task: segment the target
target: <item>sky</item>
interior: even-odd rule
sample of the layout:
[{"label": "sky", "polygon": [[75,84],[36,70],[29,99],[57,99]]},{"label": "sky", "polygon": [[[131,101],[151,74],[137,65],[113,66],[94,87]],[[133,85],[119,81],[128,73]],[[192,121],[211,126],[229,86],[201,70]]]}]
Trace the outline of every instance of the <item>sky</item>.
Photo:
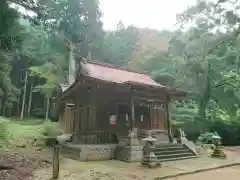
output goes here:
[{"label": "sky", "polygon": [[173,29],[176,22],[176,15],[181,12],[188,7],[196,3],[196,0],[100,0],[100,8],[103,13],[103,19],[104,29],[111,30],[115,29],[119,21],[123,22],[125,26],[134,25],[143,28],[147,27],[151,29],[156,29],[160,30],[165,29]]}]

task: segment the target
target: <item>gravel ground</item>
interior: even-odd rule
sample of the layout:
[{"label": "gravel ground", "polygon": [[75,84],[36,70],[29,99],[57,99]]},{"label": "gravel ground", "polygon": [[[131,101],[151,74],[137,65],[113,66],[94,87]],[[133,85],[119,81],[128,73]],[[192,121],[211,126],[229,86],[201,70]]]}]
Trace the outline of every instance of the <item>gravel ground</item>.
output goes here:
[{"label": "gravel ground", "polygon": [[[34,149],[17,149],[4,152],[0,152],[0,180],[48,180],[52,178],[51,151],[48,150],[44,152],[38,152]],[[104,163],[87,163],[66,159],[61,159],[59,180],[127,180],[135,179],[142,180],[148,180],[144,177],[142,177],[142,174],[136,176],[134,173],[128,174],[123,171],[123,169],[116,169],[110,165],[110,167]]]},{"label": "gravel ground", "polygon": [[[218,166],[223,164],[227,164],[231,162],[240,162],[239,154],[229,152],[227,160],[221,160],[210,158],[207,155],[200,158],[178,161],[162,163],[162,167],[158,169],[150,169],[142,167],[139,163],[128,163],[112,160],[113,161],[90,162],[81,162],[61,157],[59,180],[151,180],[157,177],[161,177],[172,174],[176,174],[180,172],[186,172],[186,171],[199,169],[210,166]],[[52,178],[52,168],[51,164],[52,158],[52,152],[48,149],[39,152],[35,149],[18,149],[5,152],[0,152],[0,180],[48,180]],[[218,173],[203,173],[204,179],[208,180],[206,176],[217,176]],[[178,176],[179,180],[192,177],[192,179],[197,179],[199,175],[191,175],[184,178]],[[226,176],[227,172],[221,176]],[[222,172],[220,170],[213,172]],[[236,172],[233,169],[231,173]],[[230,180],[235,180],[234,178]]]},{"label": "gravel ground", "polygon": [[[142,180],[149,180],[145,177],[131,176],[124,175],[119,173],[105,173],[97,171],[93,169],[89,169],[79,173],[71,173],[67,171],[61,170],[59,177],[59,180],[127,180],[135,180],[133,179]],[[43,169],[35,172],[33,177],[28,177],[30,178],[26,180],[47,180],[51,179],[51,171],[44,169]],[[150,180],[150,178],[148,179]]]},{"label": "gravel ground", "polygon": [[8,151],[4,151],[6,152],[0,152],[0,179],[3,180],[25,180],[27,176],[31,176],[34,171],[40,168],[44,168],[49,167],[51,163],[46,159],[43,158],[43,157],[32,154],[27,155],[19,153],[15,153]]},{"label": "gravel ground", "polygon": [[204,180],[210,180],[214,179],[219,180],[227,180],[225,179],[234,180],[239,180],[240,174],[240,166],[235,166],[237,167],[233,167],[220,169],[208,171],[203,172],[190,175],[189,175],[178,177],[167,179],[170,180]]}]

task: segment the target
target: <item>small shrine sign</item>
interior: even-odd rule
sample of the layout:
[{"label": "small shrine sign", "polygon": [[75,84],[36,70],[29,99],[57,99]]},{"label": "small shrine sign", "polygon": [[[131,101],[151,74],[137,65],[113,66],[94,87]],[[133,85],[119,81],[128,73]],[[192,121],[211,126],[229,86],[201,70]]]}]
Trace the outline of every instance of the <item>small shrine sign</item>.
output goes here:
[{"label": "small shrine sign", "polygon": [[116,125],[116,115],[110,115],[110,125]]}]

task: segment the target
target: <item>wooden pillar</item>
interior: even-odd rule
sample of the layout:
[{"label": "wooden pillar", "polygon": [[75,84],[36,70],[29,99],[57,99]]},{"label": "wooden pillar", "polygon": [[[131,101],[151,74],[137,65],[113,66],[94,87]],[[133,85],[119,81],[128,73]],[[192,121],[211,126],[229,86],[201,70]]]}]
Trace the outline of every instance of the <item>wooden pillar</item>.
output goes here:
[{"label": "wooden pillar", "polygon": [[172,131],[171,115],[171,99],[169,94],[168,93],[167,98],[166,104],[165,106],[166,116],[167,128],[169,140],[171,142],[173,142]]},{"label": "wooden pillar", "polygon": [[59,175],[59,166],[60,156],[59,158],[60,154],[60,146],[54,146],[53,149],[53,164],[52,162],[53,166],[52,179],[58,179]]}]

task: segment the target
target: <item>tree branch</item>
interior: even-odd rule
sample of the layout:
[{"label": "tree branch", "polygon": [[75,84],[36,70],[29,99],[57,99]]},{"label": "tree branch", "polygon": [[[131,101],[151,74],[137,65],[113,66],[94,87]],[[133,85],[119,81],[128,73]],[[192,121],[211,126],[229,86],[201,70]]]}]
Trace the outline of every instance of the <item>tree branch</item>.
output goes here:
[{"label": "tree branch", "polygon": [[32,0],[28,1],[29,0],[21,0],[23,1],[17,0],[8,0],[9,2],[23,7],[27,10],[34,11],[32,12],[37,12],[37,11],[39,7],[37,5],[33,5],[37,3]]},{"label": "tree branch", "polygon": [[[232,79],[238,82],[240,82],[240,81],[237,80],[235,76],[232,76],[228,78],[223,80],[218,84],[213,87],[214,88],[216,88],[222,86],[226,84],[231,85],[233,88],[233,85],[225,81]],[[234,88],[236,88],[235,86]]]}]

